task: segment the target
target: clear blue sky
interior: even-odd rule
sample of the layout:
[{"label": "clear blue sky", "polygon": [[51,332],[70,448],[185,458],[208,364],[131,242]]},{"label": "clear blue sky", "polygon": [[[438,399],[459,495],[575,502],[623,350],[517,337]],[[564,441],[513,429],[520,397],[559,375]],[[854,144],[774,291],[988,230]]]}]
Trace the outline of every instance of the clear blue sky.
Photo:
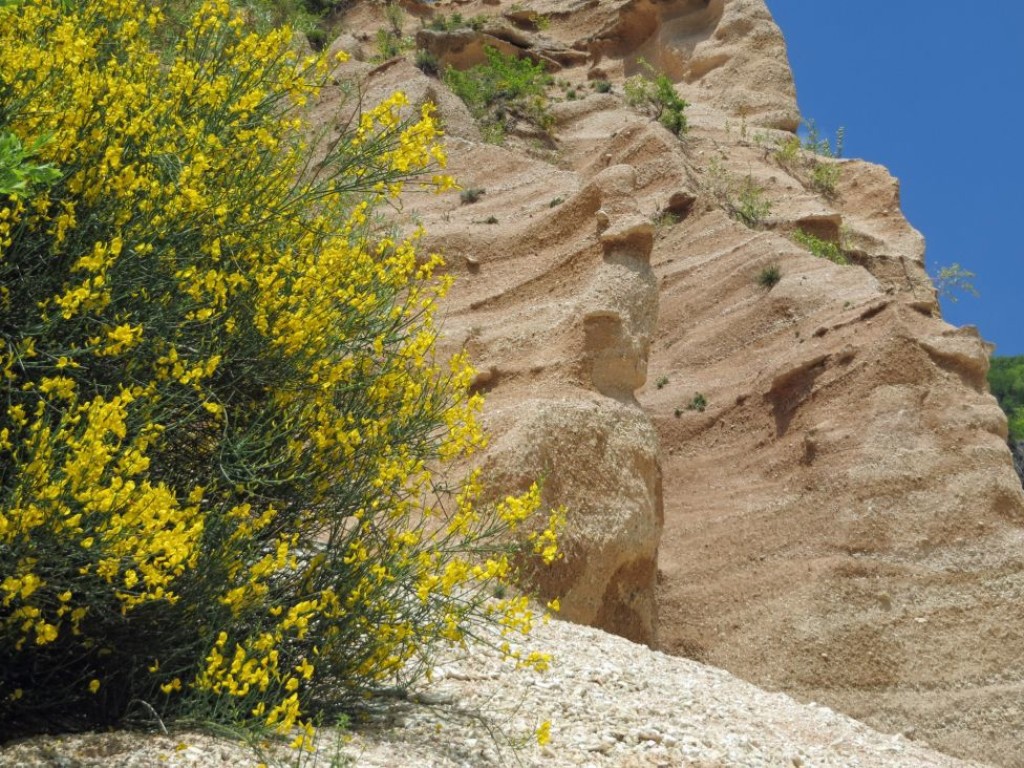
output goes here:
[{"label": "clear blue sky", "polygon": [[962,294],[956,303],[943,299],[943,316],[954,325],[977,325],[984,339],[996,343],[998,355],[1024,355],[1024,128],[1024,0],[961,1],[937,0],[765,0],[786,39],[802,114],[831,137],[839,126],[846,127],[845,155],[884,164],[900,179],[903,211],[927,241],[926,264],[930,273],[956,262],[975,273],[980,298]]}]

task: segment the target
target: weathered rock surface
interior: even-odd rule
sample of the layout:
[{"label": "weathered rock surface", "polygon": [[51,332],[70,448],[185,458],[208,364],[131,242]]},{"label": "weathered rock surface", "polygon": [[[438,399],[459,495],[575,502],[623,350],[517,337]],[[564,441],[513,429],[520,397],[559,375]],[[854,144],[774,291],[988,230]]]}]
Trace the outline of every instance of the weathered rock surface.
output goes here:
[{"label": "weathered rock surface", "polygon": [[[500,17],[485,35],[511,24],[518,32],[501,38],[511,51],[582,51],[586,59],[558,61],[558,75],[585,97],[554,104],[554,143],[511,137],[505,148],[485,145],[461,103],[402,61],[366,70],[369,96],[402,86],[416,99],[439,99],[454,172],[464,186],[487,189],[479,203],[462,206],[456,196],[411,200],[407,213],[422,220],[459,278],[448,305],[446,348],[469,348],[480,368],[495,440],[486,461],[492,478],[515,487],[546,474],[549,498],[574,510],[568,558],[545,589],[566,591],[567,615],[723,667],[757,684],[825,703],[885,730],[905,732],[956,755],[1021,767],[1024,753],[1024,497],[1005,442],[1006,422],[984,384],[988,350],[975,333],[943,323],[924,265],[924,239],[901,216],[898,183],[877,164],[803,157],[783,163],[776,148],[797,119],[794,90],[781,36],[761,0],[534,0],[513,14],[510,2],[437,2],[435,11]],[[621,79],[638,72],[640,56],[670,75],[689,102],[690,133],[681,141],[622,103]],[[772,209],[753,230],[728,215],[741,182],[762,190]],[[839,244],[853,265],[841,266],[814,256],[790,238],[798,228]],[[822,195],[809,178],[812,161],[839,168],[835,191]],[[541,33],[522,23],[522,12],[547,14],[551,25]],[[756,278],[768,266],[778,266],[782,281],[768,290]],[[613,93],[591,94],[587,82],[610,78]]]},{"label": "weathered rock surface", "polygon": [[525,399],[513,404],[494,405],[487,420],[492,434],[498,433],[485,465],[485,475],[494,487],[521,487],[531,478],[545,478],[545,497],[551,504],[565,504],[571,512],[563,539],[564,558],[537,574],[542,597],[560,597],[564,618],[599,627],[639,642],[654,643],[657,624],[655,589],[657,570],[657,547],[661,531],[661,491],[656,434],[642,410],[609,399],[579,395],[573,398]]},{"label": "weathered rock surface", "polygon": [[629,76],[643,70],[640,58],[681,85],[682,95],[754,124],[794,131],[799,123],[794,86],[781,34],[761,0],[669,0],[620,0],[593,4],[601,27],[581,41],[594,57],[594,64],[610,76]]},{"label": "weathered rock surface", "polygon": [[[654,230],[648,218],[639,216],[633,194],[636,178],[630,165],[606,169],[564,204],[565,211],[576,211],[576,227],[552,213],[536,222],[524,220],[507,242],[495,241],[493,250],[478,248],[468,280],[483,288],[486,294],[477,300],[470,289],[451,304],[464,310],[449,320],[449,333],[471,350],[486,374],[480,388],[489,391],[488,428],[494,439],[484,469],[493,488],[522,488],[537,477],[545,479],[545,501],[570,508],[563,561],[537,575],[543,596],[560,596],[566,618],[598,626],[638,641],[654,642],[656,625],[655,590],[657,549],[662,526],[661,487],[657,435],[632,395],[645,382],[648,352],[657,314],[657,284],[649,262]],[[534,262],[536,253],[553,246],[553,261]],[[513,279],[503,290],[496,291],[502,275]],[[516,170],[532,174],[535,162]],[[552,239],[554,227],[559,230],[557,247]],[[485,156],[498,150],[480,148]]]}]

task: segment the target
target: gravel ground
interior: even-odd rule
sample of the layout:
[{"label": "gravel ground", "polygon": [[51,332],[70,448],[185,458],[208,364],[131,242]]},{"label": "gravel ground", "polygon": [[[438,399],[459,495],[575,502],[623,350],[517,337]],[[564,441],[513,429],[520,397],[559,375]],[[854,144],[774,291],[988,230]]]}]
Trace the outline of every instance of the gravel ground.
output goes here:
[{"label": "gravel ground", "polygon": [[[487,646],[475,646],[469,654],[452,655],[412,703],[394,709],[385,721],[342,736],[324,731],[320,751],[301,760],[301,768],[355,766],[370,768],[489,768],[495,766],[609,768],[760,768],[962,767],[972,765],[931,751],[900,736],[885,735],[822,706],[801,704],[786,695],[768,693],[717,670],[686,659],[668,656],[590,628],[554,621],[535,630],[526,647],[556,655],[549,671],[518,670]],[[125,732],[42,738],[0,749],[0,766],[62,768],[178,766],[257,766],[262,760],[245,746],[199,734],[146,735]],[[271,765],[295,765],[294,756],[262,757]],[[550,722],[550,742],[540,745],[536,733],[544,722]]]}]

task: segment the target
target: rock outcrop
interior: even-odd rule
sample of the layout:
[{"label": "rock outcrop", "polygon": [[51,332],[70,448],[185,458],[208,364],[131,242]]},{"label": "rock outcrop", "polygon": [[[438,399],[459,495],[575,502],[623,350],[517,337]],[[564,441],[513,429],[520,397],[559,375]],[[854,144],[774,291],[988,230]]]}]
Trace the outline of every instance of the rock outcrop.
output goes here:
[{"label": "rock outcrop", "polygon": [[[885,730],[906,732],[950,753],[1010,766],[1024,765],[1024,620],[1024,497],[1006,445],[1006,422],[986,388],[987,348],[974,332],[945,324],[924,268],[924,241],[900,213],[898,183],[879,165],[779,152],[799,118],[784,43],[762,0],[534,0],[522,3],[472,1],[435,3],[432,12],[488,15],[489,26],[429,43],[455,66],[467,66],[488,39],[545,62],[579,95],[552,105],[553,143],[511,135],[504,148],[485,144],[465,109],[441,84],[401,61],[362,66],[368,98],[402,86],[413,99],[439,101],[453,172],[464,186],[487,189],[480,202],[461,206],[457,196],[411,200],[407,214],[421,220],[459,278],[449,300],[445,346],[470,349],[480,369],[494,442],[486,458],[489,477],[513,490],[540,474],[550,500],[573,510],[568,557],[542,589],[564,592],[567,616],[725,668],[757,684],[827,704]],[[681,141],[621,100],[622,79],[642,70],[641,58],[670,76],[688,102],[689,134]],[[791,237],[799,229],[838,246],[852,264],[843,266],[813,255]],[[827,166],[836,183],[822,187],[811,175],[813,165]],[[373,8],[356,6],[350,29],[372,22]],[[592,93],[595,78],[613,82],[612,93]],[[551,22],[543,31],[529,22],[538,13]],[[746,218],[744,204],[769,202]],[[782,278],[758,284],[768,267]]]},{"label": "rock outcrop", "polygon": [[[568,507],[567,526],[563,534],[564,557],[552,567],[537,570],[536,585],[544,598],[559,597],[565,619],[601,627],[638,642],[655,643],[657,553],[663,520],[658,436],[633,394],[646,380],[649,349],[657,318],[658,283],[650,264],[655,228],[635,198],[641,181],[630,164],[604,168],[585,179],[572,172],[555,173],[548,162],[480,141],[480,133],[462,103],[407,62],[395,61],[376,67],[359,62],[346,65],[346,75],[364,78],[364,101],[373,102],[401,87],[412,102],[435,101],[447,130],[452,170],[465,186],[484,189],[480,202],[463,206],[456,197],[418,201],[413,214],[428,223],[424,250],[441,250],[460,279],[449,297],[442,351],[469,350],[479,371],[474,386],[487,395],[486,425],[492,443],[483,463],[488,487],[501,494],[523,491],[535,480],[542,479],[545,505]],[[514,201],[531,201],[534,214],[508,219]],[[329,96],[319,107],[319,119],[327,123],[338,103]]]},{"label": "rock outcrop", "polygon": [[644,62],[683,86],[682,95],[755,124],[795,131],[799,123],[792,75],[786,59],[783,40],[762,0],[669,0],[621,0],[595,5],[606,17],[597,31],[581,41],[602,73],[616,77],[629,76],[644,70]]},{"label": "rock outcrop", "polygon": [[[542,365],[532,367],[521,388],[512,383],[495,387],[489,421],[490,432],[498,438],[489,454],[485,474],[495,487],[522,486],[530,478],[543,477],[547,501],[570,509],[562,562],[538,573],[538,586],[546,597],[560,596],[564,618],[603,628],[639,642],[654,643],[656,626],[655,588],[657,551],[663,520],[657,435],[632,395],[645,382],[649,347],[657,315],[658,289],[650,263],[654,226],[639,214],[632,195],[636,184],[634,168],[624,165],[606,169],[565,205],[580,211],[580,222],[597,221],[597,248],[592,232],[583,232],[562,264],[578,272],[571,294],[556,296],[548,319],[525,321],[545,304],[536,286],[521,285],[515,300],[525,322],[516,323],[516,335],[530,329],[530,343],[558,349],[563,359],[549,370]],[[492,336],[478,357],[500,377],[519,374],[520,352],[510,356],[503,346],[510,340],[502,322],[508,309],[500,309],[488,318]],[[474,277],[487,281],[486,261]],[[486,303],[477,307],[474,317],[485,316]],[[486,386],[494,388],[494,378],[489,376]]]}]

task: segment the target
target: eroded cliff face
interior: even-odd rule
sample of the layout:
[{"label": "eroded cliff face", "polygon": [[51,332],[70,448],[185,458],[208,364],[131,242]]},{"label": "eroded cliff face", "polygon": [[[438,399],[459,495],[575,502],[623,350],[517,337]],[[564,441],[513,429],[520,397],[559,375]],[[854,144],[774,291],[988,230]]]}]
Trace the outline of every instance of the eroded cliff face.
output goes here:
[{"label": "eroded cliff face", "polygon": [[[455,12],[492,18],[482,30],[422,34],[419,42],[454,67],[477,63],[486,44],[540,60],[584,97],[554,104],[552,139],[514,130],[503,148],[485,143],[462,103],[406,61],[347,64],[346,76],[362,77],[368,101],[400,87],[415,101],[436,100],[446,127],[451,169],[463,186],[486,189],[479,202],[462,206],[457,196],[411,198],[403,215],[421,220],[458,277],[447,307],[446,349],[468,348],[477,362],[493,440],[485,461],[489,477],[510,491],[544,475],[549,500],[571,508],[567,558],[540,587],[564,594],[565,616],[725,668],[754,682],[833,706],[884,730],[909,732],[952,754],[1024,766],[1024,620],[1024,500],[1005,442],[1007,424],[986,387],[987,349],[974,332],[944,323],[924,267],[924,241],[900,213],[898,184],[885,169],[867,162],[785,157],[778,149],[799,120],[784,43],[762,0],[537,0],[406,4],[411,16]],[[669,75],[688,102],[691,129],[683,141],[623,104],[621,84],[642,58]],[[361,3],[349,13],[346,46],[366,58],[380,11]],[[760,189],[772,208],[755,229],[734,218],[739,188]],[[790,237],[798,228],[840,245],[852,264],[844,267],[814,256]],[[815,189],[809,163],[838,167],[838,182],[827,196]],[[776,286],[762,288],[757,277],[771,265],[782,275]],[[597,77],[614,83],[612,93],[596,94],[586,84]],[[544,32],[530,27],[532,12],[551,19]],[[707,408],[687,409],[699,392]]]}]

